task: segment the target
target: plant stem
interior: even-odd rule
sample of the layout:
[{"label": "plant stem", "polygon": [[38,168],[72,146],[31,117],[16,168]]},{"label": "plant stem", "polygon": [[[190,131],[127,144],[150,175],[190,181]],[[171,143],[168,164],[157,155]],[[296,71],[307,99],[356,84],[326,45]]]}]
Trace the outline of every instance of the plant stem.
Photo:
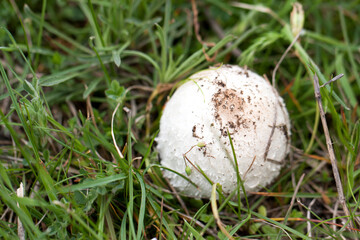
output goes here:
[{"label": "plant stem", "polygon": [[[315,72],[314,79],[314,86],[315,96],[320,112],[320,116],[322,123],[325,136],[330,159],[331,161],[332,168],[335,181],[338,194],[338,198],[340,203],[341,204],[346,215],[346,216],[350,217],[350,212],[346,204],[344,193],[338,168],[331,139],[328,128],[322,103],[320,91],[319,80]],[[351,227],[353,227],[353,225],[351,221],[349,221]]]}]

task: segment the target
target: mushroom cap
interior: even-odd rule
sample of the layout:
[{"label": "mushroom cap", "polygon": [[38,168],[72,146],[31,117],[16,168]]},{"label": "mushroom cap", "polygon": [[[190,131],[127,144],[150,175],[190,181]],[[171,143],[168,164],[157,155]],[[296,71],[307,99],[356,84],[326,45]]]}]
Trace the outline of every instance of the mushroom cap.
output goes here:
[{"label": "mushroom cap", "polygon": [[[229,194],[237,188],[237,177],[234,158],[229,138],[228,131],[232,140],[237,160],[239,172],[246,191],[256,191],[273,181],[279,174],[282,163],[289,151],[290,143],[290,123],[288,113],[282,99],[268,81],[255,73],[237,66],[229,65],[223,65],[219,67],[214,67],[197,73],[191,76],[187,82],[179,87],[165,106],[160,122],[160,130],[157,140],[157,149],[160,155],[162,165],[188,177],[197,187],[180,175],[168,170],[164,170],[163,174],[180,193],[187,196],[199,198],[210,198],[212,184],[199,172],[200,168],[212,182],[222,184],[223,194]],[[191,167],[191,173],[186,175],[186,166]]]}]

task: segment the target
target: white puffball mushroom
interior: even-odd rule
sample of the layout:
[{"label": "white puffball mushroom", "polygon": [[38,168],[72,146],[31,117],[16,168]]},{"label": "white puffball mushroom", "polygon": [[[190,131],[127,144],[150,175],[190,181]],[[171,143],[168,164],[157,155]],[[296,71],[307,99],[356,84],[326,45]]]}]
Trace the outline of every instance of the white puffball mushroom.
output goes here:
[{"label": "white puffball mushroom", "polygon": [[282,98],[278,94],[268,81],[255,73],[237,66],[229,65],[223,65],[205,70],[192,75],[186,83],[180,86],[166,104],[160,122],[160,131],[157,140],[157,149],[160,155],[162,165],[189,178],[197,187],[179,175],[169,170],[164,170],[164,175],[175,188],[183,195],[199,198],[210,198],[212,185],[201,173],[200,168],[212,182],[221,184],[224,193],[229,194],[237,188],[237,177],[234,158],[229,138],[228,131],[232,140],[237,159],[239,172],[247,192],[256,191],[270,183],[278,176],[283,162],[289,151],[290,143],[290,120]]}]

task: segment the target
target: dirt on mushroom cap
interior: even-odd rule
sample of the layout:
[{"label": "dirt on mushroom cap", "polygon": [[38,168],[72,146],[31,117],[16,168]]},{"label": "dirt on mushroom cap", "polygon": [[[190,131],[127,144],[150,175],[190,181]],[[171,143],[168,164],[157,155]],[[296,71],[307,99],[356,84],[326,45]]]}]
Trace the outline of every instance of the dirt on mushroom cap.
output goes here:
[{"label": "dirt on mushroom cap", "polygon": [[[237,182],[231,148],[228,136],[228,130],[233,141],[238,162],[240,175],[245,179],[246,189],[250,191],[256,190],[272,181],[278,174],[281,167],[280,163],[285,157],[289,149],[290,126],[287,112],[282,100],[276,93],[268,82],[256,74],[236,66],[226,65],[221,67],[202,71],[190,77],[191,81],[187,82],[178,89],[166,105],[160,124],[160,133],[157,139],[161,159],[161,164],[185,175],[186,162],[182,155],[187,152],[188,159],[203,171],[211,181],[220,183],[223,187],[224,192],[228,194],[234,190]],[[186,195],[197,197],[210,197],[211,185],[197,170],[193,169],[189,178],[198,185],[198,189],[181,177],[169,171],[164,171],[164,176],[168,178],[173,186]],[[272,138],[272,143],[269,147],[267,155],[265,154],[266,146],[273,126],[275,126]],[[202,140],[207,145],[200,148],[195,148],[188,152],[190,148]],[[264,159],[264,155],[270,160]]]}]

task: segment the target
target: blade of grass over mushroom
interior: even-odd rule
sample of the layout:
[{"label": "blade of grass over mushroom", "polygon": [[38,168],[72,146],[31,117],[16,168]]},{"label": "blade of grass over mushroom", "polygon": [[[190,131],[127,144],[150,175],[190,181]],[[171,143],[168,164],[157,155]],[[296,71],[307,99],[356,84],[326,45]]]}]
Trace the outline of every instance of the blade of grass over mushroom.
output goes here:
[{"label": "blade of grass over mushroom", "polygon": [[[250,208],[246,192],[244,184],[239,171],[239,167],[235,150],[231,136],[229,132],[229,129],[227,129],[227,133],[231,148],[233,156],[234,164],[235,169],[237,178],[237,189],[236,187],[237,192],[238,206],[241,206],[241,195],[240,188],[241,186],[242,193],[244,196],[248,210],[248,216],[250,216]],[[238,216],[241,217],[240,208],[239,209]]]}]

